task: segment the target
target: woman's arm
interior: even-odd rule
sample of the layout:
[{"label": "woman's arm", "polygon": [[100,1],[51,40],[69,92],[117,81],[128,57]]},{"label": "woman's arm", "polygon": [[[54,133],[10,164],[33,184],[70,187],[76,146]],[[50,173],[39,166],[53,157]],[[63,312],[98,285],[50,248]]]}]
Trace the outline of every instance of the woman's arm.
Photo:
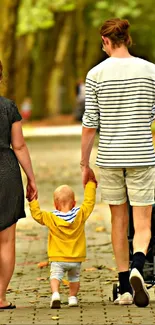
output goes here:
[{"label": "woman's arm", "polygon": [[11,144],[15,154],[19,162],[27,177],[27,192],[26,197],[30,200],[34,200],[32,199],[37,198],[37,190],[35,182],[35,179],[33,171],[30,157],[29,152],[24,139],[22,131],[22,126],[20,121],[19,121],[12,123],[11,136]]}]

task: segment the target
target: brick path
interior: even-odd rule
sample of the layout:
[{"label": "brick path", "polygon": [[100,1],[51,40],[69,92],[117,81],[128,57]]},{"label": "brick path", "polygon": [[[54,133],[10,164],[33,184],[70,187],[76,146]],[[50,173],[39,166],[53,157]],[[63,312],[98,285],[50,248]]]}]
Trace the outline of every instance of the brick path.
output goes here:
[{"label": "brick path", "polygon": [[[28,217],[18,223],[17,232],[17,251],[16,268],[10,286],[8,293],[8,300],[16,304],[18,309],[10,310],[0,311],[0,324],[26,324],[46,324],[67,325],[71,324],[76,325],[100,325],[107,324],[111,325],[120,324],[155,324],[155,298],[154,289],[150,289],[151,303],[148,308],[138,308],[134,306],[114,306],[112,300],[112,287],[117,275],[115,269],[115,262],[113,258],[112,249],[110,242],[110,217],[106,206],[100,206],[100,190],[98,186],[97,195],[97,202],[93,213],[89,218],[86,226],[87,240],[87,260],[82,264],[81,281],[81,286],[79,294],[79,308],[69,308],[67,304],[67,297],[68,287],[64,285],[61,286],[61,297],[62,305],[60,310],[50,310],[49,305],[51,295],[49,285],[49,266],[42,269],[37,268],[37,263],[47,260],[46,250],[47,238],[47,230],[32,220],[29,216],[29,211],[26,206]],[[48,210],[51,208],[52,192],[61,183],[67,183],[73,187],[77,196],[77,202],[82,202],[83,196],[83,190],[81,184],[81,175],[79,166],[80,154],[80,138],[74,137],[63,138],[50,137],[52,138],[40,139],[31,139],[27,140],[36,176],[39,192],[39,198],[42,209]],[[95,162],[95,157],[97,148],[95,147],[92,153],[92,161]],[[102,230],[103,225],[107,231],[98,232],[95,230]],[[56,320],[52,319],[53,316],[58,316]],[[98,170],[96,167],[95,172],[97,176]],[[95,265],[96,269],[92,269]]]},{"label": "brick path", "polygon": [[[95,230],[102,230],[99,227],[103,226],[103,220],[93,221],[93,218],[87,222],[86,230],[87,236],[87,260],[82,264],[81,283],[81,287],[79,295],[79,308],[69,308],[67,304],[67,297],[68,287],[62,283],[61,288],[61,296],[62,304],[60,310],[51,310],[49,307],[50,298],[49,279],[49,267],[45,267],[41,269],[37,267],[38,262],[47,260],[46,255],[47,230],[34,222],[28,223],[27,227],[19,225],[17,228],[17,262],[15,272],[8,293],[8,300],[17,304],[17,309],[8,311],[0,311],[0,324],[54,324],[58,325],[65,324],[78,324],[82,325],[95,324],[107,324],[111,325],[118,324],[155,324],[155,304],[154,289],[150,290],[152,300],[150,306],[146,308],[138,308],[134,305],[130,306],[114,306],[112,302],[112,285],[116,277],[115,267],[109,233],[105,231],[101,232]],[[53,316],[57,316],[56,320],[52,319]],[[96,269],[92,269],[95,265]]]}]

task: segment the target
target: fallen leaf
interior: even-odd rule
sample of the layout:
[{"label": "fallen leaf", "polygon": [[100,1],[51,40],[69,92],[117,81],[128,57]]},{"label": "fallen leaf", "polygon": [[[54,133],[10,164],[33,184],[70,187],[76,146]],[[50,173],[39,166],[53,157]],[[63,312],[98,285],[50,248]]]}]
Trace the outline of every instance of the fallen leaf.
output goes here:
[{"label": "fallen leaf", "polygon": [[47,262],[49,261],[43,261],[37,264],[38,268],[40,268],[47,267],[49,263]]},{"label": "fallen leaf", "polygon": [[57,316],[52,316],[51,318],[54,320],[58,320],[60,318]]},{"label": "fallen leaf", "polygon": [[62,279],[62,281],[63,285],[68,286],[69,286],[69,281],[68,281],[64,279]]},{"label": "fallen leaf", "polygon": [[93,267],[84,269],[86,271],[93,271],[98,269],[96,267]]},{"label": "fallen leaf", "polygon": [[105,269],[107,267],[104,265],[94,265],[95,268],[99,270]]},{"label": "fallen leaf", "polygon": [[106,267],[106,269],[112,271],[116,271],[116,268],[114,267]]},{"label": "fallen leaf", "polygon": [[14,275],[19,276],[21,276],[25,273],[21,272],[18,272]]},{"label": "fallen leaf", "polygon": [[36,280],[39,281],[45,281],[49,278],[45,277],[37,277]]},{"label": "fallen leaf", "polygon": [[107,280],[109,281],[104,281],[103,283],[104,285],[111,284],[113,282],[111,281]]},{"label": "fallen leaf", "polygon": [[105,227],[101,226],[99,227],[98,227],[94,230],[97,232],[104,232],[106,230]]},{"label": "fallen leaf", "polygon": [[7,288],[7,292],[9,292],[13,291],[11,287],[9,285]]}]

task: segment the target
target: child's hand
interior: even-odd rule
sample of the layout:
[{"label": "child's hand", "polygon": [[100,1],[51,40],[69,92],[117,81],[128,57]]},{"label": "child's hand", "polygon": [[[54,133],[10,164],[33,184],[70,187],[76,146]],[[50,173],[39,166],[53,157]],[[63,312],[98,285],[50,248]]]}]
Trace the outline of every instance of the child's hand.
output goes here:
[{"label": "child's hand", "polygon": [[33,199],[26,197],[28,201],[28,202],[32,202],[33,200],[37,200],[38,198],[38,196],[34,196],[36,197],[31,198]]}]

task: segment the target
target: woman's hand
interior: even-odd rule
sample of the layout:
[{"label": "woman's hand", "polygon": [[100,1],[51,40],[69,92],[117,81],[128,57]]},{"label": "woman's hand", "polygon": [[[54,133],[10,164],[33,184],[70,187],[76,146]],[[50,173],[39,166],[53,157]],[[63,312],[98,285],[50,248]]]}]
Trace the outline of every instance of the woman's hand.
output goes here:
[{"label": "woman's hand", "polygon": [[35,181],[33,179],[33,181],[28,179],[27,181],[26,194],[26,199],[27,197],[28,201],[31,201],[38,198],[38,192]]}]

